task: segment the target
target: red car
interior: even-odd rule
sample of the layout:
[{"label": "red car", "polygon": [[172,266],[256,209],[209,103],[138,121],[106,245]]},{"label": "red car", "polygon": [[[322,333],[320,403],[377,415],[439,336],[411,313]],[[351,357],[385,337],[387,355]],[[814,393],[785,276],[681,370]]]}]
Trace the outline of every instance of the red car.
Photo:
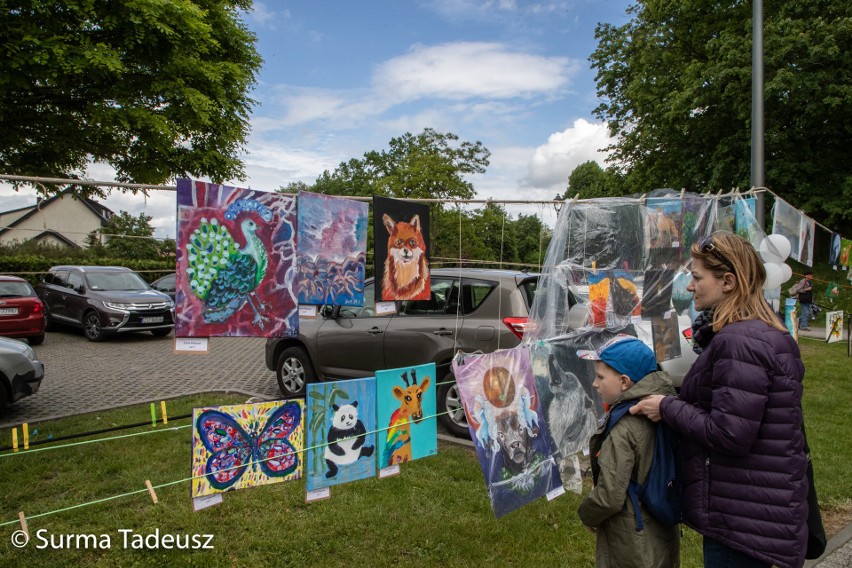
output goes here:
[{"label": "red car", "polygon": [[39,345],[43,342],[45,334],[45,312],[43,303],[37,296],[34,290],[26,280],[17,277],[0,275],[0,336],[19,338],[26,338],[30,345]]}]

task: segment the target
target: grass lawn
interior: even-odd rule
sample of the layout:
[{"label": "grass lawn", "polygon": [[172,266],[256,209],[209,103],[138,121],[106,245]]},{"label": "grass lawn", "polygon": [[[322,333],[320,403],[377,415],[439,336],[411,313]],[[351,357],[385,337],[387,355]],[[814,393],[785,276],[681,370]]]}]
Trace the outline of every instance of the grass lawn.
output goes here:
[{"label": "grass lawn", "polygon": [[[0,526],[0,566],[68,565],[119,566],[241,566],[259,564],[288,566],[343,565],[390,566],[401,562],[424,566],[533,565],[594,566],[594,536],[581,526],[574,513],[581,497],[571,493],[549,502],[543,499],[497,520],[493,518],[480,468],[472,449],[442,442],[438,455],[404,465],[401,475],[382,480],[370,479],[332,488],[332,499],[306,504],[303,480],[228,493],[223,504],[195,513],[191,508],[188,481],[158,489],[159,504],[154,505],[145,492],[28,520],[32,540],[23,550],[14,548],[10,541],[18,523]],[[187,478],[190,474],[190,428],[171,431],[167,427],[190,424],[186,418],[157,426],[155,434],[21,455],[0,455],[0,523],[15,520],[19,510],[31,516],[145,488],[147,478],[154,486]],[[852,501],[845,476],[852,453],[846,432],[852,413],[852,393],[849,386],[845,345],[802,341],[807,370],[805,408],[808,432],[815,459],[819,495],[832,534],[852,520]],[[148,406],[140,406],[32,425],[35,440],[143,421],[151,417]],[[136,534],[213,535],[212,550],[138,550],[125,547],[121,529],[128,530],[128,546]],[[42,542],[35,532],[45,528],[44,537],[58,543],[61,535],[109,535],[111,549],[53,549],[35,550]],[[176,417],[196,406],[246,402],[235,395],[211,394],[170,401],[169,414]],[[700,537],[684,528],[683,565],[688,568],[701,566]],[[9,444],[9,430],[0,431],[0,445]],[[137,431],[152,431],[150,424]]]}]

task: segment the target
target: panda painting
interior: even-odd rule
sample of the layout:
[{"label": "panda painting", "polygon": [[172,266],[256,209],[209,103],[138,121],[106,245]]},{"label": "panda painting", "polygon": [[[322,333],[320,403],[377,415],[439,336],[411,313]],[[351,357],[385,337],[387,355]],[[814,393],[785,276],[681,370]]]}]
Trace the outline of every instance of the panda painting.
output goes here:
[{"label": "panda painting", "polygon": [[358,402],[354,400],[351,404],[339,405],[332,405],[333,411],[332,422],[326,438],[327,444],[324,455],[328,470],[326,474],[326,478],[333,478],[339,472],[339,466],[352,464],[362,457],[370,457],[374,452],[374,446],[365,446],[366,434],[366,428],[358,416]]}]

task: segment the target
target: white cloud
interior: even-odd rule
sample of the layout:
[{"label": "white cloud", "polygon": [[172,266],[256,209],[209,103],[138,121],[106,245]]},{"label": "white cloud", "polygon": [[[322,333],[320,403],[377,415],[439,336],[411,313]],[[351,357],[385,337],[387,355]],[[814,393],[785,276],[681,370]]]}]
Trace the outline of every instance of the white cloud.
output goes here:
[{"label": "white cloud", "polygon": [[251,19],[261,25],[268,25],[274,23],[274,21],[280,18],[290,19],[290,13],[287,9],[280,13],[279,13],[271,9],[266,2],[254,2],[251,11],[247,13]]},{"label": "white cloud", "polygon": [[579,68],[579,62],[563,57],[545,57],[533,54],[513,52],[500,43],[459,42],[432,46],[414,45],[409,53],[392,59],[380,65],[374,75],[373,82],[376,92],[392,93],[397,101],[409,101],[429,97],[449,99],[528,97],[534,95],[551,94],[566,86],[572,76]]},{"label": "white cloud", "polygon": [[536,149],[530,160],[526,177],[523,183],[533,187],[564,191],[570,174],[576,166],[591,160],[596,161],[604,168],[607,153],[600,151],[614,141],[609,136],[607,125],[602,123],[591,123],[583,119],[577,119],[571,128],[550,135],[547,142]]}]

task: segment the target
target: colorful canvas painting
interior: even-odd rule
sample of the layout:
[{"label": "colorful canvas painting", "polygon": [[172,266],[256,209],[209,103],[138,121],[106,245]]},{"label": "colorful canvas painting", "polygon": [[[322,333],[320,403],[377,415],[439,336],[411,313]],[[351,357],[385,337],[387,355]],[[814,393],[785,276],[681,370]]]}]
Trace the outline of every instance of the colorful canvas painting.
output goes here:
[{"label": "colorful canvas painting", "polygon": [[846,239],[841,239],[841,247],[839,257],[839,264],[845,267],[850,265],[850,259],[852,256],[852,240]]},{"label": "colorful canvas painting", "polygon": [[301,478],[303,469],[304,429],[303,424],[304,400],[290,400],[194,409],[192,443],[192,497],[280,482]]},{"label": "colorful canvas painting", "polygon": [[729,197],[723,197],[714,199],[715,208],[714,213],[714,231],[720,231],[735,232],[736,228],[736,209],[735,202]]},{"label": "colorful canvas painting", "polygon": [[675,275],[672,286],[672,304],[675,310],[680,314],[688,314],[691,320],[694,320],[698,313],[694,306],[693,294],[687,288],[692,278],[691,273],[682,269]]},{"label": "colorful canvas painting", "polygon": [[382,468],[437,454],[436,381],[436,370],[435,363],[430,364],[376,372],[378,445],[380,450],[378,457],[378,467]]},{"label": "colorful canvas painting", "polygon": [[790,241],[791,247],[791,252],[790,257],[797,261],[801,260],[799,256],[801,251],[800,234],[802,223],[802,214],[796,209],[780,198],[776,198],[773,210],[773,228],[772,233],[780,234],[786,237]]},{"label": "colorful canvas painting", "polygon": [[524,347],[453,360],[453,370],[466,414],[470,431],[487,485],[493,511],[498,518],[560,487],[562,483],[554,454],[554,448],[543,414],[531,367],[529,350]]},{"label": "colorful canvas painting", "polygon": [[362,306],[363,302],[369,203],[308,192],[299,192],[298,275],[298,299],[301,304],[323,305]]},{"label": "colorful canvas painting", "polygon": [[680,199],[664,198],[648,198],[646,202],[646,241],[649,247],[648,267],[671,267],[680,261],[681,251],[683,224],[683,204]]},{"label": "colorful canvas painting", "polygon": [[736,234],[748,241],[757,247],[764,236],[761,228],[756,218],[756,198],[750,197],[735,200],[735,216]]},{"label": "colorful canvas painting", "polygon": [[306,430],[307,442],[306,463],[306,479],[307,491],[345,483],[374,476],[376,469],[376,379],[370,378],[307,384],[307,413]]},{"label": "colorful canvas painting", "polygon": [[661,362],[681,357],[682,355],[680,343],[677,313],[673,310],[661,316],[653,318],[651,322],[653,342],[653,348],[657,361]]},{"label": "colorful canvas painting", "polygon": [[792,337],[798,342],[798,317],[797,302],[796,298],[787,298],[785,301],[785,319],[784,317],[785,326]]},{"label": "colorful canvas painting", "polygon": [[815,225],[815,221],[806,215],[802,215],[801,220],[800,237],[799,241],[800,245],[798,261],[807,266],[813,266],[813,256]]},{"label": "colorful canvas painting", "polygon": [[686,194],[683,200],[683,220],[682,259],[689,259],[690,254],[689,251],[693,243],[701,241],[705,236],[711,232],[711,226],[712,200],[691,194]]},{"label": "colorful canvas painting", "polygon": [[176,317],[175,336],[182,337],[242,336],[281,337],[298,335],[298,303],[294,285],[296,268],[296,198],[289,196],[184,179],[177,181],[176,292]]},{"label": "colorful canvas painting", "polygon": [[632,316],[639,316],[641,312],[640,302],[636,286],[630,273],[623,270],[610,270],[605,272],[601,271],[588,275],[589,291],[590,317],[589,325],[600,327],[615,327],[629,324]]},{"label": "colorful canvas painting", "polygon": [[377,197],[373,201],[375,248],[376,300],[381,301],[406,300],[430,300],[430,218],[428,205],[393,199]]},{"label": "colorful canvas painting", "polygon": [[831,312],[826,312],[826,343],[832,343],[841,341],[842,337],[844,315],[844,311],[835,311]]},{"label": "colorful canvas painting", "polygon": [[646,271],[643,278],[643,283],[641,311],[642,318],[649,318],[661,316],[672,308],[672,299],[673,283],[675,275],[675,271],[670,269],[652,269]]},{"label": "colorful canvas painting", "polygon": [[828,263],[836,268],[837,265],[840,264],[840,256],[842,241],[840,234],[832,231],[830,239],[829,258]]}]

